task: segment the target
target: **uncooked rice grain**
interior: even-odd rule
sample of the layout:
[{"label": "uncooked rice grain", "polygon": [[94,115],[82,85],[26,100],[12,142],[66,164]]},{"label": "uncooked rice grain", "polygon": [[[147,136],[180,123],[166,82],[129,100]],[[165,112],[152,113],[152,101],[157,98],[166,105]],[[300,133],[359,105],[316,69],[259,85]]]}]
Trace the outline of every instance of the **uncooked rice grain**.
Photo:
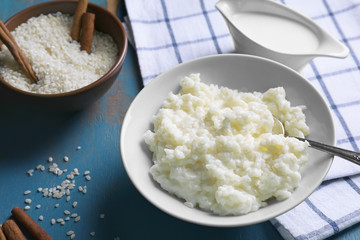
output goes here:
[{"label": "uncooked rice grain", "polygon": [[44,166],[41,164],[40,164],[36,166],[36,169],[39,170]]},{"label": "uncooked rice grain", "polygon": [[27,173],[29,176],[33,176],[34,170],[35,169],[31,169],[27,171]]},{"label": "uncooked rice grain", "polygon": [[73,168],[75,169],[73,171],[74,175],[78,176],[79,174],[79,172],[77,168]]},{"label": "uncooked rice grain", "polygon": [[31,18],[25,23],[18,26],[15,30],[11,32],[17,43],[22,50],[32,66],[39,80],[35,85],[31,83],[14,59],[5,45],[2,45],[0,53],[0,74],[5,81],[17,88],[26,91],[35,93],[46,94],[60,93],[72,91],[86,86],[100,78],[114,65],[118,56],[118,49],[110,35],[95,30],[92,43],[92,54],[80,50],[80,43],[71,39],[70,34],[73,18],[70,14],[63,14],[58,12]]},{"label": "uncooked rice grain", "polygon": [[77,216],[74,221],[76,222],[80,221],[80,216]]},{"label": "uncooked rice grain", "polygon": [[31,193],[31,191],[30,190],[26,190],[24,193],[24,195],[27,195]]}]

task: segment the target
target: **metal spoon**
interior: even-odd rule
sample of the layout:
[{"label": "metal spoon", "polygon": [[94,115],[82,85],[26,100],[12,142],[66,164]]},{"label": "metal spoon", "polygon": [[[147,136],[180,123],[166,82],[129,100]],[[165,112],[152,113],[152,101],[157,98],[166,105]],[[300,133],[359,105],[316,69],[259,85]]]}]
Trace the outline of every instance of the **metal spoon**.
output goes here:
[{"label": "metal spoon", "polygon": [[[297,137],[294,137],[300,140],[309,142],[310,146],[311,147],[316,149],[322,151],[326,152],[335,156],[338,156],[354,163],[360,165],[360,153],[344,149],[329,145],[306,139]],[[284,127],[280,120],[274,117],[274,124],[272,132],[275,134],[281,134],[285,135],[285,132]]]}]

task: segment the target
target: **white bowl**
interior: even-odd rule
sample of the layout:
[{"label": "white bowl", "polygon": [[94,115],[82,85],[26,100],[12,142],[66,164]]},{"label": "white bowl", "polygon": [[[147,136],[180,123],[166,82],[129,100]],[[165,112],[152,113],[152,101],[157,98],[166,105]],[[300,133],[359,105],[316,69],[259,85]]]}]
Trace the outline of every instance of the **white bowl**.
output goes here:
[{"label": "white bowl", "polygon": [[157,77],[140,92],[130,106],[123,122],[120,140],[121,155],[124,166],[132,182],[142,195],[158,208],[171,215],[180,219],[202,225],[224,227],[249,225],[268,220],[277,216],[293,208],[304,200],[318,187],[329,170],[333,157],[316,150],[309,149],[309,160],[302,170],[303,177],[299,186],[288,200],[280,201],[271,201],[269,205],[249,214],[238,216],[220,216],[195,208],[190,208],[184,205],[182,200],[171,195],[160,187],[151,177],[149,170],[152,165],[152,155],[145,143],[143,137],[145,131],[152,128],[152,118],[156,114],[170,91],[176,92],[180,89],[179,83],[182,78],[192,73],[199,73],[203,82],[212,83],[246,92],[258,91],[263,92],[272,87],[283,86],[287,93],[287,98],[294,105],[307,105],[305,112],[311,133],[308,138],[330,144],[335,144],[335,132],[333,120],[328,106],[316,89],[305,79],[295,71],[283,65],[264,58],[246,55],[232,54],[224,54],[202,58],[181,64]]}]

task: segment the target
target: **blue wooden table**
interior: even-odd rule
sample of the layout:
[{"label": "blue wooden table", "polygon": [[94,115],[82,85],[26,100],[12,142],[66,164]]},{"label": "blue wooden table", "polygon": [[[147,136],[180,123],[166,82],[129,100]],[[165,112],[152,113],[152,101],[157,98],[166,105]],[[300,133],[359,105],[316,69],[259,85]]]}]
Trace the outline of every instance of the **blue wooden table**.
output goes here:
[{"label": "blue wooden table", "polygon": [[[131,102],[143,86],[141,80],[136,54],[130,45],[122,72],[108,93],[89,108],[75,113],[56,113],[37,110],[3,101],[0,105],[0,224],[11,216],[11,209],[15,206],[30,206],[28,213],[55,239],[69,239],[66,233],[71,230],[75,231],[76,239],[113,239],[117,237],[125,239],[283,239],[269,222],[238,228],[217,228],[200,226],[179,220],[160,211],[141,196],[131,183],[125,171],[120,158],[119,139],[122,121]],[[60,185],[76,167],[80,174],[74,177],[76,188],[70,192],[70,200],[65,196],[59,199],[44,197],[37,188],[52,188]],[[0,0],[0,19],[6,21],[10,16],[27,7],[45,1],[39,0]],[[355,226],[331,238],[348,240],[353,239],[360,239],[360,224]],[[59,169],[68,171],[58,176],[48,171],[48,167],[53,163],[57,164]],[[65,209],[80,216],[80,221],[76,222],[71,218],[66,222]],[[117,12],[120,18],[127,14],[123,2]],[[51,219],[63,218],[65,224],[57,223],[51,225]],[[92,2],[106,7],[106,0],[93,0]],[[87,188],[86,195],[78,189],[79,185]],[[84,171],[89,171],[90,180],[85,179]],[[33,201],[29,204],[25,203],[26,198]],[[33,169],[32,177],[26,172]],[[24,195],[25,190],[31,190],[30,194]],[[49,163],[48,158],[52,157],[53,161]],[[68,157],[68,161],[64,161],[64,156]],[[37,220],[43,215],[43,221]],[[96,236],[90,236],[93,231]],[[78,204],[73,207],[74,201]]]}]

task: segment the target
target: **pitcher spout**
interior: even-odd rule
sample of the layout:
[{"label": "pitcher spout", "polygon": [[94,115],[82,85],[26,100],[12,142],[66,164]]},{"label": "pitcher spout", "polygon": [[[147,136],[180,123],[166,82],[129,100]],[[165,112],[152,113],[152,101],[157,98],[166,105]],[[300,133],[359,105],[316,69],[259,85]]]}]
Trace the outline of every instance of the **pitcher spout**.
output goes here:
[{"label": "pitcher spout", "polygon": [[324,30],[323,34],[322,39],[323,37],[322,43],[317,50],[315,54],[319,56],[333,57],[338,58],[344,58],[348,56],[349,54],[349,48],[342,42],[334,38],[331,35],[327,34]]}]

